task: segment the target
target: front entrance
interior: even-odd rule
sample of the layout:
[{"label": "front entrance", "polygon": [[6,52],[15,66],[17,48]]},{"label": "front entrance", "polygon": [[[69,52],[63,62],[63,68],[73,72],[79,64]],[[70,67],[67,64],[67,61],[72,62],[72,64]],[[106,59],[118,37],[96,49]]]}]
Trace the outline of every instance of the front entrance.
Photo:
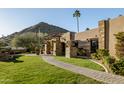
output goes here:
[{"label": "front entrance", "polygon": [[62,52],[61,50],[62,56],[65,56],[65,47],[66,47],[64,42],[61,43],[61,48]]},{"label": "front entrance", "polygon": [[91,39],[91,53],[95,53],[98,48],[98,39]]}]

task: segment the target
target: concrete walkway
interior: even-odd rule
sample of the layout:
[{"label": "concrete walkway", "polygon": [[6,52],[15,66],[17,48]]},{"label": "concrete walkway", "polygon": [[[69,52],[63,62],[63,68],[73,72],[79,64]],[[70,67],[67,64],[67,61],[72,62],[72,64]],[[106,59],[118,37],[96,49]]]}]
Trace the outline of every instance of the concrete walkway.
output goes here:
[{"label": "concrete walkway", "polygon": [[115,75],[108,73],[94,70],[83,67],[81,67],[74,65],[70,64],[55,60],[52,56],[43,56],[42,54],[42,58],[47,62],[50,64],[54,65],[61,68],[74,72],[79,74],[84,75],[88,77],[92,78],[98,81],[100,81],[104,83],[113,84],[124,84],[124,77],[116,75]]}]

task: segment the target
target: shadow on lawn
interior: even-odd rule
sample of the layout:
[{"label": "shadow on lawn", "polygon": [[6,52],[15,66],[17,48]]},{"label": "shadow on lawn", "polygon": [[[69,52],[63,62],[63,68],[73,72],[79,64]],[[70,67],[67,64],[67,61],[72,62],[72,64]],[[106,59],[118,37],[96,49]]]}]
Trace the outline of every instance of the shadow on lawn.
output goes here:
[{"label": "shadow on lawn", "polygon": [[18,60],[18,58],[24,56],[22,55],[12,55],[11,57],[7,58],[6,57],[2,59],[0,59],[0,62],[8,62],[19,63],[24,62],[22,60]]}]

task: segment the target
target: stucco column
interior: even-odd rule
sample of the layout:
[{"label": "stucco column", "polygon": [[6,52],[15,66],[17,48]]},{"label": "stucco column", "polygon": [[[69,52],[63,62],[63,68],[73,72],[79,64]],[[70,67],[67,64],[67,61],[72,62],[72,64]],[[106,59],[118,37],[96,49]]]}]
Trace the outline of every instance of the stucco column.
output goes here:
[{"label": "stucco column", "polygon": [[44,52],[45,55],[47,55],[47,44],[45,44],[44,47],[45,51]]},{"label": "stucco column", "polygon": [[77,55],[77,48],[73,46],[71,45],[73,45],[73,41],[68,41],[66,44],[66,50],[65,55],[67,58],[76,57]]}]

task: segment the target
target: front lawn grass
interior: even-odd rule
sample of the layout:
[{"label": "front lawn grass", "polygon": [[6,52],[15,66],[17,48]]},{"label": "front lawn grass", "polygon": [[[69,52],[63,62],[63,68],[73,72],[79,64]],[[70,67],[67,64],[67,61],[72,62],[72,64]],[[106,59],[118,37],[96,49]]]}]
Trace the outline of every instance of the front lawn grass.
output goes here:
[{"label": "front lawn grass", "polygon": [[85,83],[102,83],[100,82],[95,80],[84,76],[82,75],[76,74],[72,72],[56,67],[45,62],[40,58],[42,57],[36,56],[22,56],[18,58],[17,59],[15,62],[0,62],[0,83],[3,84],[68,84]]},{"label": "front lawn grass", "polygon": [[103,71],[104,71],[104,68],[101,66],[87,59],[77,58],[68,58],[61,56],[54,56],[56,60],[61,61],[68,63],[70,63],[78,66],[85,67],[96,70]]}]

